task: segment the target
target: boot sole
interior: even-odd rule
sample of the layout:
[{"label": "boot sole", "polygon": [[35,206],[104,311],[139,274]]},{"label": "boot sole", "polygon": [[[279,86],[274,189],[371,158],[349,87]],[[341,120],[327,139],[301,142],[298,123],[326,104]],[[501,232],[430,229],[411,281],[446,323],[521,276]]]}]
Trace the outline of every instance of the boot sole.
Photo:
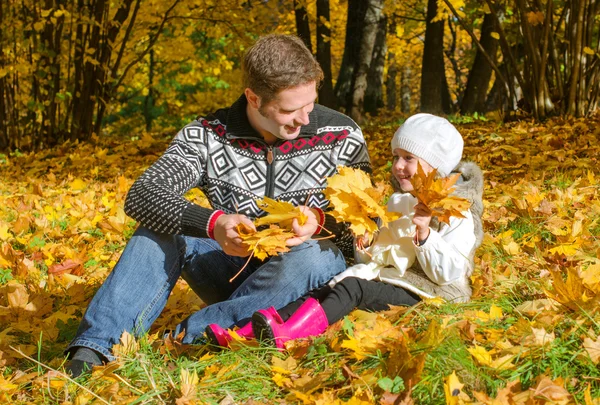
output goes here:
[{"label": "boot sole", "polygon": [[219,342],[216,335],[214,333],[211,328],[207,327],[205,331],[206,334],[210,344],[216,348],[217,350],[221,350],[223,347]]},{"label": "boot sole", "polygon": [[272,329],[268,320],[264,315],[259,312],[255,312],[252,316],[252,324],[253,332],[257,340],[261,342],[266,342],[271,343],[275,346],[275,337]]}]

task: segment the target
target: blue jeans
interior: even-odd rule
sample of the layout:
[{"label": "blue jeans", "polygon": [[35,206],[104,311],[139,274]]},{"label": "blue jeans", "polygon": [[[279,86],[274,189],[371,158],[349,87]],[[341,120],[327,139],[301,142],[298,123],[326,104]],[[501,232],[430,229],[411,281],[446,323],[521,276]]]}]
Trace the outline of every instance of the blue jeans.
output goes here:
[{"label": "blue jeans", "polygon": [[224,327],[231,327],[241,321],[246,320],[257,310],[272,306],[280,308],[311,290],[321,286],[346,268],[344,257],[331,240],[310,240],[293,248],[289,252],[272,257],[263,262],[253,259],[239,276],[231,284],[228,280],[243,267],[248,259],[226,255],[215,240],[177,235],[165,235],[140,227],[131,238],[116,266],[90,302],[76,335],[67,350],[79,347],[88,347],[100,353],[109,360],[114,360],[110,350],[119,340],[124,330],[138,336],[146,333],[161,312],[178,278],[182,276],[208,306],[192,314],[175,328],[175,334],[185,330],[183,343],[192,343],[203,334],[207,324],[216,323]]}]

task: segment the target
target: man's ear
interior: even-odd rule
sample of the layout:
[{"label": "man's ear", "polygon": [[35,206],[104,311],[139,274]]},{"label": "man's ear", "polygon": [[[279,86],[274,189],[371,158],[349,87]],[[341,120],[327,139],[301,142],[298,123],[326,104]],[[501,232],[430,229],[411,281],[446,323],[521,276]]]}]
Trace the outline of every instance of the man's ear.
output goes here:
[{"label": "man's ear", "polygon": [[249,88],[246,88],[244,92],[248,102],[251,107],[255,109],[259,109],[261,101],[259,96],[255,93]]}]

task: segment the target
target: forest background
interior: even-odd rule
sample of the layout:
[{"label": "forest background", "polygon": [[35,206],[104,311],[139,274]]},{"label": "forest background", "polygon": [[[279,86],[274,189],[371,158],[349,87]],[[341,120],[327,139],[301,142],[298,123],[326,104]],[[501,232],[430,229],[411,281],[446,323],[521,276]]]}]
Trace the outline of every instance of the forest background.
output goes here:
[{"label": "forest background", "polygon": [[[343,399],[353,403],[576,403],[597,404],[600,393],[600,326],[597,311],[600,294],[598,171],[599,3],[595,0],[438,1],[346,0],[245,1],[175,0],[7,0],[0,2],[0,312],[0,399],[5,402],[73,403],[218,402],[235,401],[329,403]],[[158,333],[139,340],[124,335],[117,362],[83,379],[84,387],[46,368],[62,369],[61,351],[73,335],[88,300],[118,258],[135,225],[122,211],[123,197],[136,176],[162,153],[177,130],[197,116],[231,104],[241,94],[240,61],[244,51],[260,35],[267,32],[294,33],[301,36],[324,68],[325,80],[319,91],[319,102],[347,113],[363,126],[378,180],[389,176],[389,138],[399,123],[411,113],[422,111],[450,116],[466,139],[465,155],[483,168],[486,176],[485,242],[478,254],[474,301],[464,307],[428,301],[415,310],[396,309],[381,315],[356,314],[332,328],[324,338],[293,345],[286,355],[246,345],[219,355],[158,338]],[[159,331],[201,304],[182,282],[152,332]],[[207,202],[194,191],[187,196],[200,204]]]}]

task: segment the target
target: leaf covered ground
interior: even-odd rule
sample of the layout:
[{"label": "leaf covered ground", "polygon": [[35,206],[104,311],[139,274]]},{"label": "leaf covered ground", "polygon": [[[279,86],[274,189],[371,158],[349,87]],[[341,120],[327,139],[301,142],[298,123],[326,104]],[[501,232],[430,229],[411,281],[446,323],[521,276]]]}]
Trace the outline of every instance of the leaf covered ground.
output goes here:
[{"label": "leaf covered ground", "polygon": [[[207,346],[185,346],[174,340],[162,340],[162,332],[203,304],[181,280],[149,335],[136,339],[125,334],[116,350],[119,360],[75,381],[60,375],[65,363],[62,351],[73,336],[88,301],[116,262],[136,223],[123,213],[123,200],[134,179],[165,150],[169,137],[147,135],[130,139],[101,138],[87,144],[69,144],[39,153],[0,155],[0,403],[49,403],[54,404],[125,403],[241,403],[362,404],[373,403],[472,404],[600,404],[600,318],[598,311],[600,296],[600,237],[599,158],[600,119],[555,119],[542,124],[524,121],[503,124],[478,120],[457,125],[466,140],[465,157],[480,164],[485,173],[484,241],[476,257],[473,300],[467,304],[447,304],[434,299],[410,308],[396,308],[377,314],[356,311],[328,329],[323,337],[292,342],[284,353],[250,344],[236,343],[234,349],[217,353]],[[397,124],[365,126],[377,181],[389,177],[389,142]],[[201,193],[193,191],[187,197],[200,204],[206,203]]]}]

